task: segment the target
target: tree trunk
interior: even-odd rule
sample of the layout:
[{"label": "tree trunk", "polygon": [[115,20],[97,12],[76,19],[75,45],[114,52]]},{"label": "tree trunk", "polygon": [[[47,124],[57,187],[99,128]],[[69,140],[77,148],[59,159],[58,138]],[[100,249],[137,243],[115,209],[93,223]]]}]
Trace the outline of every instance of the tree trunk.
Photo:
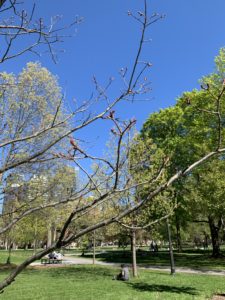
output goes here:
[{"label": "tree trunk", "polygon": [[8,238],[5,238],[4,242],[4,246],[5,250],[8,250]]},{"label": "tree trunk", "polygon": [[33,241],[34,245],[33,248],[33,252],[35,255],[37,248],[37,232],[38,228],[37,223],[37,218],[35,218],[34,234],[34,243]]},{"label": "tree trunk", "polygon": [[175,273],[175,265],[174,258],[173,249],[171,237],[170,225],[168,219],[166,219],[167,231],[168,235],[169,247],[170,258],[171,270],[171,275],[174,275]]},{"label": "tree trunk", "polygon": [[176,235],[177,249],[179,253],[182,252],[182,246],[181,237],[180,226],[180,222],[178,217],[176,215]]},{"label": "tree trunk", "polygon": [[51,246],[52,242],[52,231],[51,224],[50,224],[47,231],[47,248]]},{"label": "tree trunk", "polygon": [[219,233],[222,224],[221,219],[219,220],[217,226],[215,220],[213,218],[209,216],[208,218],[210,230],[212,243],[213,250],[212,253],[212,257],[217,258],[221,255],[220,250]]},{"label": "tree trunk", "polygon": [[52,243],[56,241],[57,237],[57,232],[56,227],[54,224],[52,227]]},{"label": "tree trunk", "polygon": [[137,277],[138,275],[137,270],[136,255],[136,231],[134,230],[132,230],[131,244],[132,252],[132,267],[133,277]]},{"label": "tree trunk", "polygon": [[93,234],[93,264],[95,264],[95,254],[96,240],[96,232],[94,229]]},{"label": "tree trunk", "polygon": [[8,241],[8,256],[6,262],[6,264],[11,264],[11,254],[12,246],[11,241]]}]

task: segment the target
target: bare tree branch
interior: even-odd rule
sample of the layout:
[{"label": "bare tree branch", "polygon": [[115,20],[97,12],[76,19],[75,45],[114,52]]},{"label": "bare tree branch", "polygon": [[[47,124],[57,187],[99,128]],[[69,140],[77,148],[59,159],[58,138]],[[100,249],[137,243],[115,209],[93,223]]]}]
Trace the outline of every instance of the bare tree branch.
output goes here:
[{"label": "bare tree branch", "polygon": [[[61,27],[58,26],[59,18],[52,18],[51,23],[48,25],[45,24],[42,18],[37,21],[32,20],[34,19],[35,5],[34,4],[29,14],[25,9],[20,10],[18,5],[22,4],[16,0],[13,1],[0,1],[0,13],[4,14],[5,11],[9,12],[10,11],[12,15],[11,18],[4,18],[0,24],[0,37],[5,38],[5,44],[2,40],[1,45],[1,51],[0,64],[7,60],[15,58],[22,55],[27,52],[32,52],[38,55],[40,55],[39,49],[36,52],[35,48],[40,48],[39,46],[46,46],[54,62],[56,62],[56,54],[53,45],[57,43],[61,42],[67,37],[71,36],[71,34],[65,34],[68,30],[76,24],[80,23],[82,19],[77,17],[75,19],[71,24]],[[23,38],[24,46],[26,41],[28,45],[20,48],[14,47],[15,41],[20,40],[18,39]],[[9,2],[9,5],[4,8],[2,8],[6,2]],[[24,40],[26,38],[27,36],[27,40]]]}]

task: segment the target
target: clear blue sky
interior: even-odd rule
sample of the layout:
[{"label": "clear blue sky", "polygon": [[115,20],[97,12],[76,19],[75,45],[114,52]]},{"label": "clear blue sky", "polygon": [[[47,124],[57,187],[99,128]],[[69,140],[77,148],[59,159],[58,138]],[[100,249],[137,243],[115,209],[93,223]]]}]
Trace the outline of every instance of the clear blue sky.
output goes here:
[{"label": "clear blue sky", "polygon": [[[124,119],[136,117],[138,121],[136,128],[140,129],[143,123],[151,112],[174,104],[177,97],[184,91],[199,87],[198,79],[212,71],[214,58],[218,53],[219,49],[224,46],[225,38],[225,0],[149,0],[149,11],[166,14],[166,18],[153,25],[148,32],[148,36],[153,41],[147,44],[144,50],[143,58],[151,62],[153,66],[148,76],[152,83],[152,93],[146,96],[152,100],[147,102],[125,103],[118,108],[118,112]],[[77,15],[84,16],[84,22],[78,26],[76,36],[67,40],[64,44],[57,46],[65,49],[65,53],[59,54],[59,61],[56,66],[47,56],[43,56],[40,60],[42,64],[59,77],[59,81],[69,100],[75,97],[80,101],[89,98],[93,88],[91,76],[95,75],[102,84],[111,76],[115,77],[114,87],[111,96],[115,95],[115,90],[120,87],[118,71],[121,67],[129,66],[131,60],[135,54],[139,33],[139,28],[137,23],[127,16],[127,10],[142,10],[142,0],[67,0],[63,1],[51,0],[38,0],[36,4],[36,13],[47,21],[53,15],[63,15],[63,23],[69,23]],[[95,142],[97,153],[101,152],[105,143],[108,138],[107,129],[100,124],[96,125],[82,134]],[[19,72],[28,60],[37,60],[36,57],[25,56],[2,65],[3,69],[10,72]]]}]

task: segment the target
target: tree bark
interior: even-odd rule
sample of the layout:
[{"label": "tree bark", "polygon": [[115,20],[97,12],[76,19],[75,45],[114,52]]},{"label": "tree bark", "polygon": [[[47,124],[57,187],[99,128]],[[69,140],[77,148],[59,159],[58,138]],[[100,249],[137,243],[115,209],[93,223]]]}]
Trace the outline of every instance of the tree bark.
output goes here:
[{"label": "tree bark", "polygon": [[47,230],[47,247],[50,247],[52,243],[52,231],[51,224],[50,224]]},{"label": "tree bark", "polygon": [[220,249],[219,232],[221,228],[222,223],[221,221],[221,217],[217,224],[216,223],[215,219],[213,217],[209,216],[208,218],[210,230],[212,243],[212,249],[213,247],[212,253],[212,257],[217,258],[221,256]]},{"label": "tree bark", "polygon": [[177,215],[176,216],[176,222],[175,220],[176,224],[176,235],[177,249],[179,253],[183,251],[182,248],[181,236],[180,227],[180,221]]},{"label": "tree bark", "polygon": [[52,227],[52,243],[56,241],[57,239],[57,233],[56,226],[55,223]]},{"label": "tree bark", "polygon": [[37,234],[38,228],[37,221],[37,217],[35,218],[34,233],[34,239],[33,244],[34,242],[33,249],[33,253],[35,254],[37,250]]},{"label": "tree bark", "polygon": [[169,247],[170,258],[171,270],[171,275],[174,275],[175,273],[175,265],[174,258],[173,249],[171,236],[170,225],[168,219],[166,219],[166,223],[168,235]]},{"label": "tree bark", "polygon": [[7,256],[6,264],[11,264],[11,252],[12,248],[11,241],[9,241],[8,252],[8,258]]},{"label": "tree bark", "polygon": [[93,264],[95,264],[96,256],[95,258],[96,251],[95,253],[96,241],[96,232],[94,229],[93,234]]},{"label": "tree bark", "polygon": [[134,230],[132,230],[131,244],[132,252],[132,267],[133,277],[137,277],[138,276],[137,269],[136,254],[136,231]]}]

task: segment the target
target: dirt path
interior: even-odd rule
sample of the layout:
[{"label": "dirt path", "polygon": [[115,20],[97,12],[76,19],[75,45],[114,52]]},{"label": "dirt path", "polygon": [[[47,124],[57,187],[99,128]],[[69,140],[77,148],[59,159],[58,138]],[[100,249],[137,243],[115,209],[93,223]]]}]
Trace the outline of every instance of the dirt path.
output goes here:
[{"label": "dirt path", "polygon": [[[88,258],[84,258],[77,256],[67,255],[67,253],[64,257],[63,261],[63,265],[80,265],[85,264],[85,265],[89,264],[93,264],[93,260]],[[214,270],[215,271],[205,270],[207,271],[200,270],[190,269],[192,268],[177,267],[176,269],[176,273],[183,273],[196,274],[200,274],[205,275],[203,274],[212,275],[216,275],[225,276],[225,270],[220,271]],[[147,265],[140,265],[139,267],[140,269],[159,270],[170,272],[170,267],[159,266]],[[96,265],[104,265],[108,266],[119,267],[121,263],[114,263],[104,262],[96,260]],[[39,266],[42,264],[38,263],[33,263],[30,265],[35,266]]]},{"label": "dirt path", "polygon": [[224,300],[225,298],[225,296],[223,295],[216,295],[214,296],[213,296],[212,300]]}]

